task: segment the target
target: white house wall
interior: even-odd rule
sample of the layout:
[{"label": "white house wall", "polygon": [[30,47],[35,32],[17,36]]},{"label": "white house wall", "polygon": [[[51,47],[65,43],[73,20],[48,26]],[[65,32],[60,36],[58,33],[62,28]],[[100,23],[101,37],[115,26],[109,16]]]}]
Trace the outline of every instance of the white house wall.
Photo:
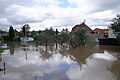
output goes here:
[{"label": "white house wall", "polygon": [[116,38],[116,37],[112,29],[110,28],[109,27],[108,34],[108,38]]}]

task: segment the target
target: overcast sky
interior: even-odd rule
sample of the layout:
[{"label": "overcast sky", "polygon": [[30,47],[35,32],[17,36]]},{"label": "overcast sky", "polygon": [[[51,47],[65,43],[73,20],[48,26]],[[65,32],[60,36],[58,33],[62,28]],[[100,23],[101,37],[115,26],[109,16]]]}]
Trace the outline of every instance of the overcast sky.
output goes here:
[{"label": "overcast sky", "polygon": [[64,28],[68,28],[70,31],[74,25],[82,23],[85,19],[87,25],[91,28],[99,27],[104,28],[104,27],[109,25],[111,19],[117,15],[119,12],[120,14],[120,0],[0,0],[0,29],[4,30],[8,30],[9,29],[9,25],[11,25],[18,30],[25,24],[29,24],[31,28],[31,30],[45,30],[43,29],[53,27],[55,30],[56,28],[59,30],[63,29]]}]

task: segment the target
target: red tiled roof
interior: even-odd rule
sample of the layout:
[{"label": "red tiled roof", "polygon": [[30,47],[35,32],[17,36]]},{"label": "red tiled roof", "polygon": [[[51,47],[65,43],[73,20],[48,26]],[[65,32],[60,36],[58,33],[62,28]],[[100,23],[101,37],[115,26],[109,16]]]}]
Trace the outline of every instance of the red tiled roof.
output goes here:
[{"label": "red tiled roof", "polygon": [[108,29],[102,29],[96,28],[92,31],[94,32],[101,33],[107,33],[108,31]]}]

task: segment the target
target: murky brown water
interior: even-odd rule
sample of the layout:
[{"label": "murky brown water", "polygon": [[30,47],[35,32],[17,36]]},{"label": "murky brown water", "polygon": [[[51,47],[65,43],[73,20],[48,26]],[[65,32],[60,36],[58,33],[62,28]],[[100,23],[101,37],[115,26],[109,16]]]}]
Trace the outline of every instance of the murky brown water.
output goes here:
[{"label": "murky brown water", "polygon": [[120,47],[114,46],[103,46],[89,47],[85,47],[74,49],[70,49],[69,51],[69,48],[64,46],[65,47],[58,47],[57,51],[56,48],[52,46],[48,47],[47,51],[44,46],[40,46],[36,47],[32,45],[30,45],[26,47],[20,47],[10,46],[10,48],[1,52],[0,59],[0,80],[120,80]]}]

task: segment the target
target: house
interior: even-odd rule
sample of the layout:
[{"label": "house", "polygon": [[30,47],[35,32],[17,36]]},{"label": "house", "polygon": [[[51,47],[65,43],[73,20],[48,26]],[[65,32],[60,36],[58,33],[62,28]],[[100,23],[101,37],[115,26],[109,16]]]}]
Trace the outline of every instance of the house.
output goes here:
[{"label": "house", "polygon": [[116,36],[111,28],[109,28],[108,33],[108,38],[116,38]]},{"label": "house", "polygon": [[92,30],[92,29],[85,24],[85,22],[82,23],[77,25],[76,25],[72,28],[71,32],[75,32],[79,30],[80,29],[81,29],[85,30],[87,35],[93,37],[92,32],[91,34]]},{"label": "house", "polygon": [[23,42],[30,42],[34,41],[34,38],[30,37],[22,37],[19,39]]},{"label": "house", "polygon": [[95,36],[96,38],[103,39],[108,38],[108,29],[103,29],[95,28],[92,32]]},{"label": "house", "polygon": [[99,44],[102,45],[109,45],[116,46],[120,46],[120,44],[116,38],[116,36],[111,28],[108,28],[108,38],[103,39],[99,39]]},{"label": "house", "polygon": [[0,42],[7,39],[9,35],[9,33],[5,31],[0,30]]},{"label": "house", "polygon": [[9,36],[8,32],[7,32],[0,30],[0,37]]},{"label": "house", "polygon": [[15,28],[15,37],[19,37],[20,35],[20,34]]}]

